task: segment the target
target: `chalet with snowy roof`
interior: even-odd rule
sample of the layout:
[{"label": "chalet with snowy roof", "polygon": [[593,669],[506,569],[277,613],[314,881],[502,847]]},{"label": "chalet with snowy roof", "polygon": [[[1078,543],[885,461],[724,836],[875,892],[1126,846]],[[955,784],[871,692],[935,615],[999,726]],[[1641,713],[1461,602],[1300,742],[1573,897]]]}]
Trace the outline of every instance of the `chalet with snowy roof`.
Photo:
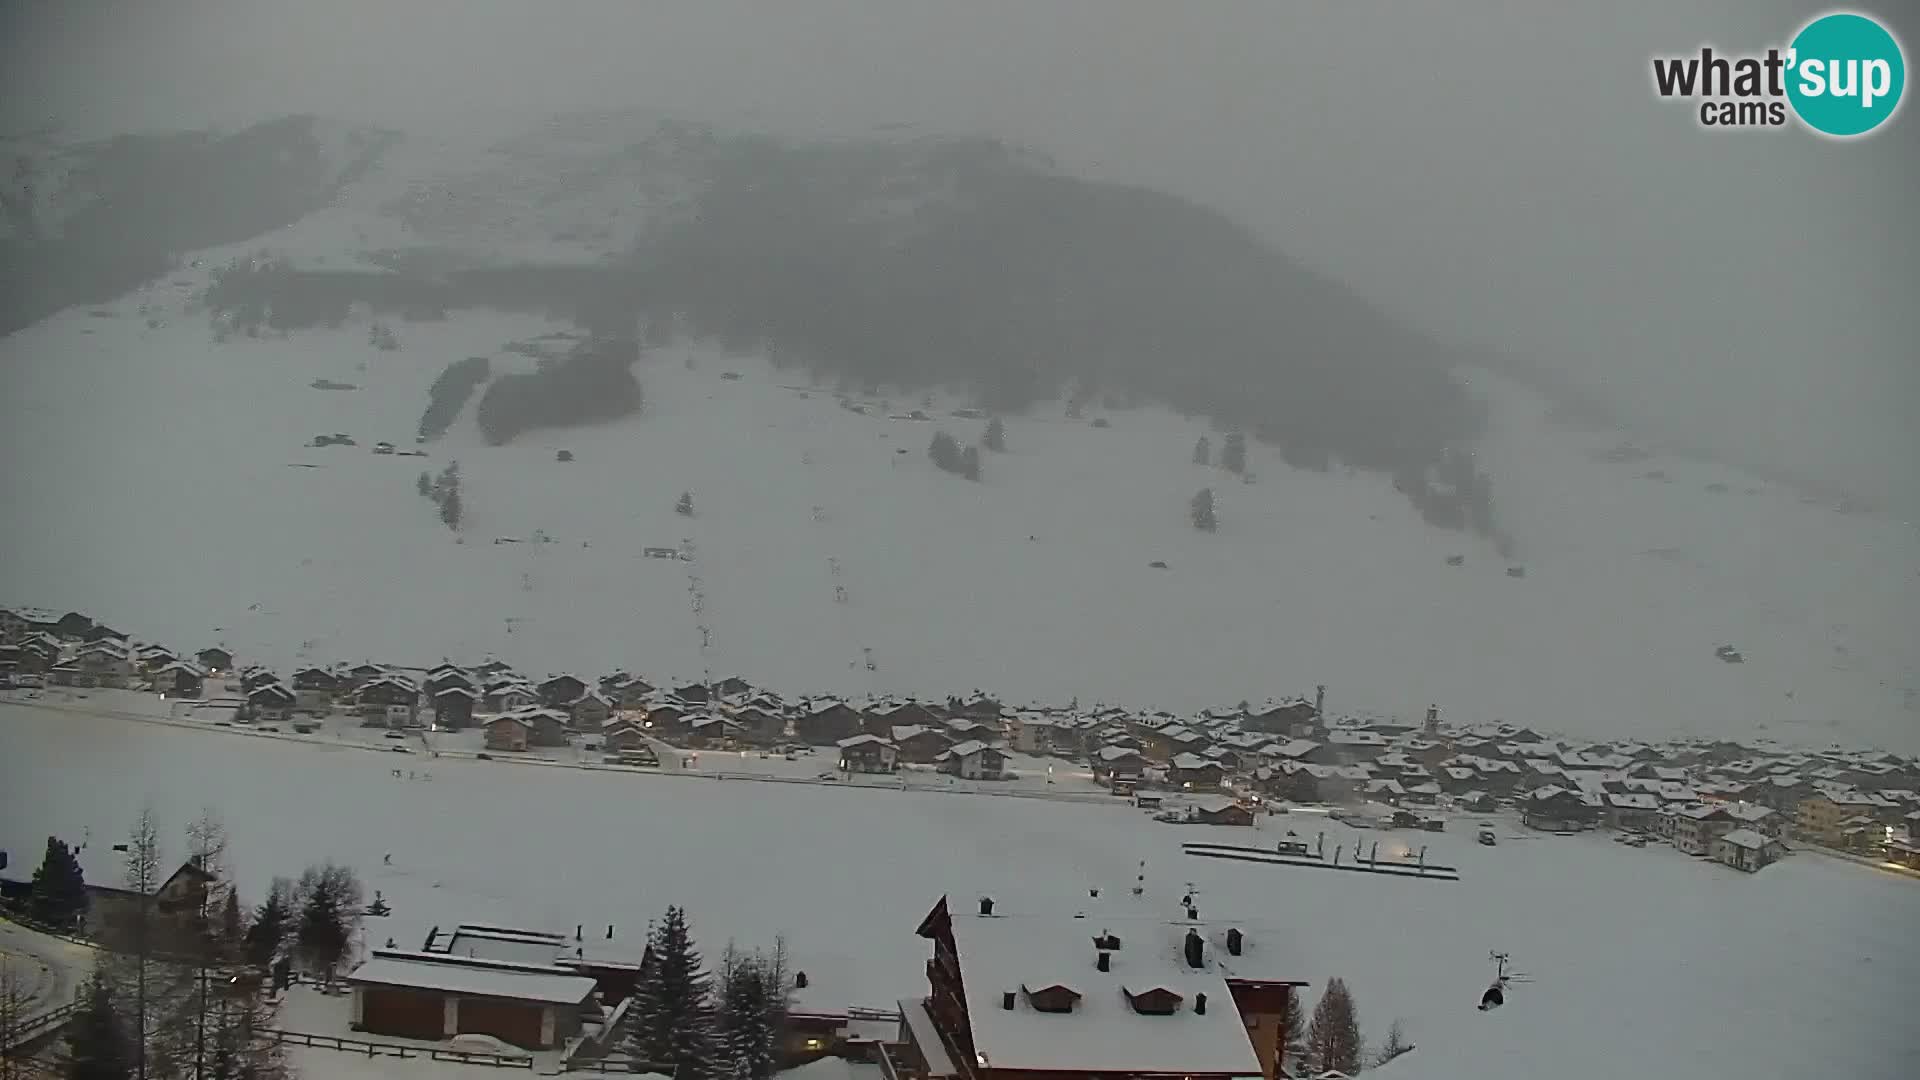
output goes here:
[{"label": "chalet with snowy roof", "polygon": [[1777,860],[1784,851],[1783,845],[1776,839],[1751,829],[1742,828],[1729,831],[1715,838],[1711,848],[1711,856],[1715,861],[1742,871],[1752,873]]},{"label": "chalet with snowy roof", "polygon": [[1529,791],[1519,804],[1523,823],[1529,827],[1551,831],[1568,831],[1593,827],[1601,815],[1597,797],[1555,785],[1548,785]]},{"label": "chalet with snowy roof", "polygon": [[532,688],[518,681],[508,680],[503,682],[491,684],[482,692],[481,707],[483,711],[495,713],[511,712],[533,706],[538,700]]},{"label": "chalet with snowy roof", "polygon": [[262,683],[246,695],[247,711],[250,718],[258,722],[279,722],[289,719],[295,707],[295,694],[279,682]]},{"label": "chalet with snowy roof", "polygon": [[944,723],[944,719],[922,702],[910,701],[883,701],[871,705],[863,712],[865,732],[885,738],[894,727],[907,726],[936,726]]},{"label": "chalet with snowy roof", "polygon": [[346,671],[348,690],[354,690],[377,678],[389,674],[389,670],[386,666],[377,664],[367,661],[353,666]]},{"label": "chalet with snowy roof", "polygon": [[1001,718],[1003,710],[1002,704],[998,699],[976,692],[963,698],[950,699],[948,710],[950,714],[984,722],[998,722]]},{"label": "chalet with snowy roof", "polygon": [[537,685],[536,690],[539,701],[542,706],[555,709],[563,709],[569,706],[588,690],[588,685],[580,678],[569,673],[562,673],[550,677]]},{"label": "chalet with snowy roof", "polygon": [[64,641],[75,642],[81,641],[94,624],[91,618],[76,611],[68,611],[54,623],[53,634]]},{"label": "chalet with snowy roof", "polygon": [[1006,722],[1012,747],[1018,752],[1034,755],[1052,754],[1057,733],[1064,729],[1071,730],[1070,725],[1064,725],[1057,717],[1031,712],[1015,712],[1008,716]]},{"label": "chalet with snowy roof", "polygon": [[153,689],[164,697],[198,699],[203,692],[205,672],[192,662],[176,660],[156,670],[150,677]]},{"label": "chalet with snowy roof", "polygon": [[719,748],[732,748],[739,745],[743,731],[740,725],[721,713],[690,713],[682,719],[679,728],[683,744],[693,749]]},{"label": "chalet with snowy roof", "polygon": [[585,732],[597,732],[611,719],[614,710],[613,701],[596,689],[584,692],[567,705],[569,724],[573,729]]},{"label": "chalet with snowy roof", "polygon": [[979,740],[969,740],[952,746],[936,758],[936,764],[942,772],[968,780],[997,780],[1003,778],[1006,755],[1001,751]]},{"label": "chalet with snowy roof", "polygon": [[1750,802],[1725,803],[1723,807],[1736,828],[1750,830],[1769,837],[1778,837],[1781,828],[1782,818],[1777,812],[1766,806]]},{"label": "chalet with snowy roof", "polygon": [[435,727],[447,730],[461,730],[471,725],[475,709],[477,694],[471,687],[454,684],[449,684],[430,694]]},{"label": "chalet with snowy roof", "polygon": [[899,761],[918,764],[931,764],[943,753],[952,746],[954,741],[942,731],[932,727],[917,725],[900,725],[889,729],[888,738],[896,748]]},{"label": "chalet with snowy roof", "polygon": [[1169,786],[1192,791],[1207,791],[1218,790],[1225,777],[1225,769],[1220,763],[1192,753],[1175,754],[1166,769]]},{"label": "chalet with snowy roof", "polygon": [[688,683],[675,688],[671,692],[673,697],[688,705],[701,706],[709,704],[716,696],[711,687],[704,683]]},{"label": "chalet with snowy roof", "polygon": [[124,881],[120,844],[110,851],[99,851],[91,857],[79,851],[75,856],[82,859],[89,904],[85,916],[87,933],[96,939],[134,932],[144,909],[164,928],[184,930],[206,910],[208,889],[217,880],[192,860],[184,861],[149,893],[96,883],[105,880]]},{"label": "chalet with snowy roof", "polygon": [[1676,849],[1688,854],[1707,856],[1712,854],[1714,840],[1736,828],[1736,823],[1722,804],[1702,803],[1677,808],[1672,820],[1672,844]]},{"label": "chalet with snowy roof", "polygon": [[466,1033],[484,1034],[527,1050],[553,1049],[577,1036],[588,1019],[601,1019],[594,979],[580,972],[560,969],[550,963],[523,963],[444,953],[377,948],[347,975],[346,982],[352,988],[351,1029],[402,1038],[439,1040]]},{"label": "chalet with snowy roof", "polygon": [[523,752],[529,748],[532,726],[520,713],[511,713],[488,720],[483,726],[485,748],[490,751]]},{"label": "chalet with snowy roof", "polygon": [[84,645],[76,654],[74,662],[88,680],[81,684],[123,689],[129,685],[135,675],[135,665],[123,643],[110,639]]},{"label": "chalet with snowy roof", "polygon": [[991,725],[966,716],[959,716],[946,721],[945,727],[948,734],[958,741],[964,741],[970,739],[986,740],[997,736],[1000,730],[997,725]]},{"label": "chalet with snowy roof", "polygon": [[606,751],[615,753],[626,750],[638,749],[649,744],[646,735],[638,722],[627,719],[618,719],[604,727],[601,732],[602,745]]},{"label": "chalet with snowy roof", "polygon": [[16,606],[0,609],[0,643],[16,644],[28,637],[38,634],[55,635],[59,618],[53,613],[41,608]]},{"label": "chalet with snowy roof", "polygon": [[1254,818],[1252,809],[1228,795],[1214,794],[1195,797],[1187,801],[1188,821],[1199,824],[1242,827],[1252,826]]},{"label": "chalet with snowy roof", "polygon": [[1856,817],[1870,817],[1892,805],[1877,796],[1852,790],[1828,789],[1817,791],[1800,800],[1795,812],[1795,826],[1801,836],[1822,843],[1838,847],[1846,838],[1847,822]]},{"label": "chalet with snowy roof", "polygon": [[688,710],[682,705],[670,700],[659,700],[645,706],[643,724],[660,737],[665,738],[669,733],[676,734],[682,730],[682,722],[688,714]]},{"label": "chalet with snowy roof", "polygon": [[602,684],[602,691],[612,698],[619,709],[632,709],[640,707],[646,703],[649,698],[657,693],[656,688],[645,680],[637,678],[629,678],[609,686]]},{"label": "chalet with snowy roof", "polygon": [[729,716],[738,727],[740,739],[749,745],[767,747],[780,743],[785,737],[787,722],[783,713],[769,710],[757,705],[750,705],[730,711]]},{"label": "chalet with snowy roof", "polygon": [[478,690],[476,682],[467,672],[455,665],[448,663],[443,663],[428,671],[422,685],[423,692],[430,698],[445,688],[457,686],[472,690]]},{"label": "chalet with snowy roof", "polygon": [[892,773],[897,767],[897,750],[890,741],[872,734],[862,733],[842,740],[837,744],[839,752],[839,767],[846,772],[874,773]]},{"label": "chalet with snowy roof", "polygon": [[526,721],[530,728],[529,744],[536,747],[552,748],[565,747],[568,743],[567,716],[562,711],[535,706],[513,714]]},{"label": "chalet with snowy roof", "polygon": [[1116,781],[1138,782],[1147,767],[1147,761],[1136,749],[1126,746],[1110,745],[1102,747],[1091,756],[1091,768],[1095,780],[1110,785]]},{"label": "chalet with snowy roof", "polygon": [[1281,1045],[1293,989],[1305,984],[1288,977],[1283,956],[1256,942],[1252,927],[1207,925],[1194,919],[1167,920],[1136,912],[1110,918],[1097,912],[1081,917],[1001,915],[983,898],[980,914],[950,914],[945,899],[922,922],[919,933],[933,943],[926,997],[902,1001],[905,1065],[931,1080],[1026,1080],[1047,1075],[1107,1080],[1164,1077],[1221,1080],[1281,1076],[1289,1068]]},{"label": "chalet with snowy roof", "polygon": [[1621,830],[1634,830],[1651,829],[1658,814],[1661,804],[1657,796],[1642,792],[1609,793],[1604,796],[1604,818],[1607,826]]},{"label": "chalet with snowy roof", "polygon": [[753,689],[752,685],[742,677],[736,675],[726,677],[714,685],[713,689],[720,695],[724,697],[736,697],[751,693]]},{"label": "chalet with snowy roof", "polygon": [[377,677],[361,685],[354,693],[355,712],[362,717],[365,726],[412,727],[418,725],[419,690],[406,676],[388,673]]},{"label": "chalet with snowy roof", "polygon": [[1301,698],[1281,703],[1271,703],[1247,711],[1241,719],[1241,729],[1289,738],[1305,738],[1312,734],[1320,717],[1312,702]]},{"label": "chalet with snowy roof", "polygon": [[814,746],[836,746],[840,740],[862,732],[864,719],[859,712],[844,702],[836,700],[823,700],[812,703],[794,722],[795,735],[802,741]]}]

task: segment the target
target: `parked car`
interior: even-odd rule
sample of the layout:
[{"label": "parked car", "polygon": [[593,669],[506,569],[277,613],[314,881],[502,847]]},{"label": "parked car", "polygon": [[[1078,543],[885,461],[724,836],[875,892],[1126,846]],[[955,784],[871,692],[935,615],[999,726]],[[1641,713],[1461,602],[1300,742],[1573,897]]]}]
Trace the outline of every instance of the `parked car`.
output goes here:
[{"label": "parked car", "polygon": [[1497,842],[1495,834],[1492,829],[1481,829],[1477,835],[1477,840],[1480,845],[1485,846],[1496,846]]}]

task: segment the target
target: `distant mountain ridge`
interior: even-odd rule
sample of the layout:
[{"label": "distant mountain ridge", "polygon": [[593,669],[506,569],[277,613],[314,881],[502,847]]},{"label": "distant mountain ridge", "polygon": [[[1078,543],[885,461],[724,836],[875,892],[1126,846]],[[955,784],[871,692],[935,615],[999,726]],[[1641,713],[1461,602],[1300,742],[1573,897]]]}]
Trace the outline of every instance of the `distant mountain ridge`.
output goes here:
[{"label": "distant mountain ridge", "polygon": [[[9,291],[0,331],[19,328],[63,306],[105,300],[161,273],[178,254],[271,232],[331,205],[355,202],[357,183],[377,166],[400,187],[369,198],[367,213],[396,236],[394,246],[330,252],[326,268],[274,260],[233,267],[207,300],[215,316],[285,331],[340,321],[354,302],[412,319],[463,307],[561,311],[598,335],[660,343],[687,334],[716,340],[860,389],[949,387],[968,391],[990,410],[1017,410],[1060,396],[1082,409],[1154,399],[1273,444],[1293,467],[1385,470],[1432,524],[1497,536],[1489,484],[1469,452],[1484,417],[1450,369],[1464,358],[1395,321],[1350,289],[1287,258],[1223,215],[1164,193],[1065,176],[1042,156],[989,139],[920,138],[811,142],[722,135],[681,123],[559,122],[493,144],[462,169],[393,161],[394,134],[364,131],[330,139],[312,117],[289,117],[232,134],[117,139],[73,152],[76,176],[101,194],[51,230],[39,228],[34,196],[15,197],[0,262]],[[546,426],[605,419],[603,410],[576,417],[521,384],[514,397]],[[542,230],[549,249],[525,250],[529,228]]]}]

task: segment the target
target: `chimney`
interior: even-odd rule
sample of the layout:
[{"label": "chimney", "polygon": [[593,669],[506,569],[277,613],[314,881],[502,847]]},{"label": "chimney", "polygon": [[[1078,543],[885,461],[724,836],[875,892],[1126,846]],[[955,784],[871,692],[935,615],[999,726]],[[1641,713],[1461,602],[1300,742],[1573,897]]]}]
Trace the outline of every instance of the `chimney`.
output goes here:
[{"label": "chimney", "polygon": [[1003,1010],[1011,1011],[1015,1008],[1016,994],[1014,991],[1005,991],[1002,996],[1001,1006]]},{"label": "chimney", "polygon": [[612,940],[614,936],[614,924],[608,924],[606,935],[607,940]]},{"label": "chimney", "polygon": [[1315,708],[1316,718],[1320,719],[1324,718],[1324,712],[1326,689],[1325,684],[1318,684],[1316,688]]},{"label": "chimney", "polygon": [[809,981],[806,972],[802,971],[797,971],[794,980],[794,987],[797,989],[804,989],[808,987]]},{"label": "chimney", "polygon": [[583,940],[583,924],[576,924],[576,942]]},{"label": "chimney", "polygon": [[1242,955],[1243,947],[1243,934],[1238,928],[1229,928],[1226,937],[1226,947],[1230,955],[1237,956]]},{"label": "chimney", "polygon": [[1425,726],[1427,734],[1433,734],[1437,732],[1439,711],[1437,704],[1430,704],[1427,709]]},{"label": "chimney", "polygon": [[1111,971],[1110,962],[1111,953],[1101,948],[1096,955],[1096,969],[1102,972],[1107,972]]},{"label": "chimney", "polygon": [[1189,929],[1183,942],[1184,959],[1188,967],[1196,970],[1203,967],[1204,959],[1204,942],[1196,930]]},{"label": "chimney", "polygon": [[979,914],[983,916],[992,916],[994,903],[991,897],[985,896],[981,896],[979,904]]},{"label": "chimney", "polygon": [[1099,894],[1099,888],[1089,888],[1089,896],[1092,898],[1098,898]]},{"label": "chimney", "polygon": [[1194,1013],[1197,1015],[1204,1015],[1206,1011],[1207,1000],[1207,996],[1204,992],[1196,993],[1194,1004]]}]

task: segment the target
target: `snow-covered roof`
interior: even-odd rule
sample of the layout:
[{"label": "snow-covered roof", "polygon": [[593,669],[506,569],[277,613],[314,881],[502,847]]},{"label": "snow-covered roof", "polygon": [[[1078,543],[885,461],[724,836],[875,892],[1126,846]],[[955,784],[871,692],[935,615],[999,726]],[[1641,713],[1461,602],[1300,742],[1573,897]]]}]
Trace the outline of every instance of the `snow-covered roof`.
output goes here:
[{"label": "snow-covered roof", "polygon": [[1128,757],[1138,757],[1140,752],[1130,747],[1108,745],[1101,747],[1096,753],[1096,757],[1103,761],[1110,762]]},{"label": "snow-covered roof", "polygon": [[986,743],[978,740],[969,740],[956,744],[946,752],[957,758],[963,758],[986,751],[994,751],[993,747]]},{"label": "snow-covered roof", "polygon": [[1720,838],[1723,842],[1739,847],[1751,850],[1763,850],[1771,841],[1767,837],[1753,830],[1747,829],[1736,829],[1728,832]]},{"label": "snow-covered roof", "polygon": [[1611,806],[1622,809],[1656,810],[1660,807],[1660,802],[1656,795],[1646,793],[1636,793],[1632,794],[1609,794],[1605,797]]},{"label": "snow-covered roof", "polygon": [[872,734],[859,734],[838,741],[836,745],[843,750],[854,747],[872,744],[888,747],[893,746],[888,740]]},{"label": "snow-covered roof", "polygon": [[1770,808],[1750,803],[1739,803],[1725,807],[1727,814],[1737,820],[1748,822],[1756,822],[1775,816],[1775,812]]},{"label": "snow-covered roof", "polygon": [[[962,967],[974,1044],[984,1068],[1179,1074],[1212,1073],[1254,1076],[1262,1071],[1224,978],[1216,972],[1186,968],[1178,948],[1148,935],[1129,935],[1111,955],[1109,972],[1096,969],[1093,936],[1104,929],[1093,919],[963,915],[952,918],[954,938]],[[1046,1013],[1035,1010],[1024,988],[1039,989],[1058,984],[1069,985],[1081,995],[1068,1013]],[[1180,996],[1178,1007],[1168,1016],[1136,1013],[1128,996],[1162,988]],[[1207,995],[1205,1014],[1194,1011],[1200,994]],[[1003,995],[1013,993],[1013,1008],[1005,1009]]]},{"label": "snow-covered roof", "polygon": [[1183,752],[1171,758],[1171,764],[1175,769],[1190,770],[1201,769],[1210,766],[1219,767],[1219,763],[1190,752]]},{"label": "snow-covered roof", "polygon": [[595,989],[595,981],[589,977],[533,970],[524,966],[377,949],[371,958],[354,969],[348,976],[349,983],[414,988],[468,995],[569,1005],[583,1003]]}]

